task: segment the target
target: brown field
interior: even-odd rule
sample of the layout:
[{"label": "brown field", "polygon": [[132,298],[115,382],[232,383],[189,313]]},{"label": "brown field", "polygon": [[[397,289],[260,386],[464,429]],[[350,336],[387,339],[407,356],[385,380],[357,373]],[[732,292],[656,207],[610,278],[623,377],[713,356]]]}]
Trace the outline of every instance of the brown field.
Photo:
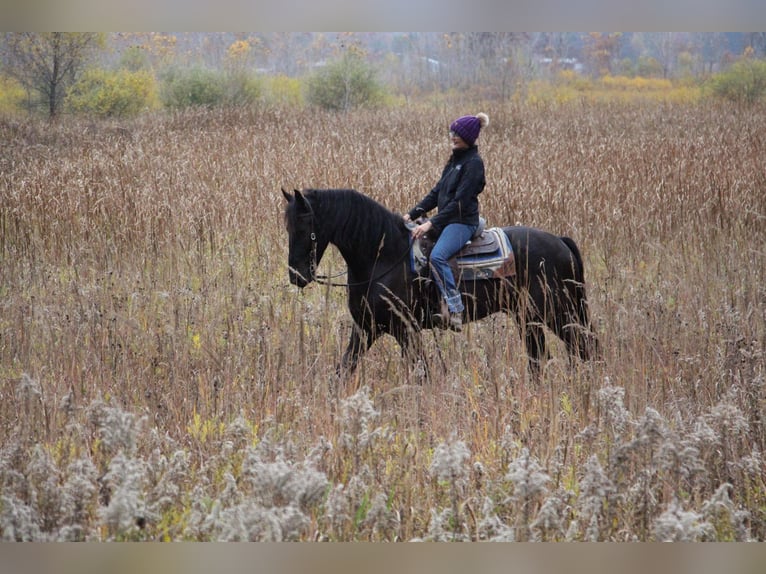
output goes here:
[{"label": "brown field", "polygon": [[[335,114],[294,110],[198,111],[145,117],[123,124],[0,120],[0,531],[4,540],[766,540],[766,113],[714,105],[576,103],[560,107],[489,104],[472,110],[450,105]],[[490,224],[523,223],[575,238],[583,255],[592,319],[603,346],[603,361],[570,366],[562,344],[550,337],[551,355],[539,384],[527,377],[525,353],[513,319],[500,315],[469,326],[462,334],[424,333],[435,382],[418,386],[392,338],[376,342],[353,378],[335,386],[334,373],[350,327],[343,289],[312,285],[302,291],[288,284],[282,188],[352,187],[403,213],[433,185],[449,152],[446,125],[458,114],[487,111],[492,121],[479,140],[489,176],[481,207]],[[327,274],[342,271],[342,259],[331,251],[320,265]]]}]

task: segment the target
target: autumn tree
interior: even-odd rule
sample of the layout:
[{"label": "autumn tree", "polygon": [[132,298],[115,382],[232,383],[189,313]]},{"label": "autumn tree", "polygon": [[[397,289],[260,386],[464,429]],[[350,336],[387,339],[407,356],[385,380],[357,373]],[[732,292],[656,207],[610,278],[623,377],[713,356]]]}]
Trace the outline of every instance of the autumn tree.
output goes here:
[{"label": "autumn tree", "polygon": [[584,52],[592,74],[596,76],[611,73],[613,64],[619,51],[622,37],[622,33],[606,33],[590,32],[585,39],[585,43]]},{"label": "autumn tree", "polygon": [[78,76],[96,50],[104,45],[104,35],[100,33],[74,33],[54,32],[44,33],[22,32],[9,32],[3,34],[3,41],[0,48],[6,73],[17,80],[30,93],[36,93],[40,95],[47,108],[50,117],[56,116],[66,95],[67,88],[74,84]]}]

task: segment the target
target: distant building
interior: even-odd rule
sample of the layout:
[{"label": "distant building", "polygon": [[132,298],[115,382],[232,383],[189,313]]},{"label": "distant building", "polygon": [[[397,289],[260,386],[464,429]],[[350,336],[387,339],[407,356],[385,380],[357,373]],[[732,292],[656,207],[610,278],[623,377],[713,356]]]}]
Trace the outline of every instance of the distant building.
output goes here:
[{"label": "distant building", "polygon": [[584,68],[583,64],[575,58],[557,58],[543,57],[536,60],[537,64],[543,69],[556,70],[571,70],[579,73],[583,72]]}]

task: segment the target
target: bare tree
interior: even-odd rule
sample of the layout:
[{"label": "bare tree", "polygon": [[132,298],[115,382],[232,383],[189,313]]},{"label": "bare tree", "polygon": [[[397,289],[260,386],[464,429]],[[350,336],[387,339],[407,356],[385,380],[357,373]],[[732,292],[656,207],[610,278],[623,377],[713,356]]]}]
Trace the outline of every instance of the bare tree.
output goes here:
[{"label": "bare tree", "polygon": [[717,33],[704,32],[693,34],[693,40],[695,49],[699,54],[700,59],[702,63],[702,74],[710,74],[719,70],[725,59],[725,56],[728,50],[728,42],[725,33]]},{"label": "bare tree", "polygon": [[475,88],[479,86],[497,85],[503,97],[518,74],[518,52],[530,41],[525,33],[503,32],[463,32],[445,34],[443,38],[445,45],[445,53],[450,64],[450,85]]},{"label": "bare tree", "polygon": [[668,78],[672,76],[677,65],[678,55],[686,48],[689,43],[685,34],[673,32],[659,32],[646,35],[650,38],[649,48],[652,54],[660,64],[662,69],[663,78]]},{"label": "bare tree", "polygon": [[752,48],[756,57],[761,57],[766,56],[766,32],[750,32],[745,35],[745,40],[748,46]]},{"label": "bare tree", "polygon": [[96,48],[103,46],[105,35],[98,33],[72,33],[56,32],[42,33],[24,32],[20,33],[8,32],[3,35],[2,53],[6,72],[21,83],[29,93],[36,92],[41,96],[46,106],[50,117],[56,116],[66,94],[66,89],[73,83]]},{"label": "bare tree", "polygon": [[555,61],[557,60],[573,58],[579,55],[577,44],[582,42],[580,34],[569,32],[544,32],[533,34],[530,39],[532,47],[536,52],[542,56],[550,58]]}]

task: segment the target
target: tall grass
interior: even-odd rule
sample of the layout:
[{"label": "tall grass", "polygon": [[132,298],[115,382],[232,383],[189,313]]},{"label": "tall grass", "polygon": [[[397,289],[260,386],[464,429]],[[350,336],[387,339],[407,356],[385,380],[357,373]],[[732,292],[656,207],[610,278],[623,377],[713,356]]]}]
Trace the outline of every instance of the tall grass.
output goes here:
[{"label": "tall grass", "polygon": [[[8,540],[766,540],[766,488],[763,471],[766,353],[766,115],[712,104],[579,104],[490,105],[470,110],[451,105],[335,114],[285,109],[190,111],[144,117],[121,124],[0,122],[0,533]],[[449,152],[446,125],[459,114],[487,111],[492,121],[479,140],[489,176],[481,207],[491,224],[523,223],[574,237],[584,256],[589,300],[605,356],[600,363],[569,365],[562,344],[550,337],[551,355],[538,385],[527,378],[525,354],[513,320],[499,315],[471,325],[461,334],[424,334],[435,382],[417,386],[393,339],[378,341],[349,381],[335,381],[334,368],[351,329],[343,290],[315,285],[300,292],[288,284],[281,187],[354,187],[402,213],[432,187]],[[342,259],[331,251],[321,263],[326,272],[342,271]]]}]

